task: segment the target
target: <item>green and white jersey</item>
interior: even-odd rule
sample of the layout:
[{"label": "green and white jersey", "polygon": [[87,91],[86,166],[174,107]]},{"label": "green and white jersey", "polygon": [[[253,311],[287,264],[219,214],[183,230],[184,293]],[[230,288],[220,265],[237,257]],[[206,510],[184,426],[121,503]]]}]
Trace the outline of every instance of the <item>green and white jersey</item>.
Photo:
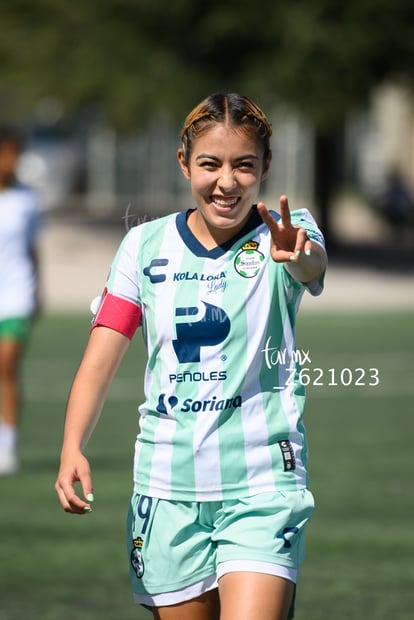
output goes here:
[{"label": "green and white jersey", "polygon": [[[246,227],[225,245],[208,250],[199,243],[187,226],[187,213],[175,214],[134,227],[124,239],[113,263],[107,284],[106,297],[124,300],[122,312],[142,315],[141,321],[148,354],[145,382],[145,401],[140,406],[140,431],[136,440],[134,478],[136,492],[154,497],[187,501],[204,501],[236,498],[274,490],[295,490],[307,486],[307,444],[302,420],[305,398],[304,389],[290,370],[295,363],[295,318],[301,297],[306,287],[314,296],[322,291],[322,279],[305,285],[294,280],[282,265],[274,262],[269,255],[270,233],[255,209]],[[306,228],[309,238],[323,245],[323,237],[309,211],[300,210],[291,212],[292,223]],[[122,330],[110,318],[99,320],[99,316],[111,317],[111,312],[99,311],[95,323]]]}]

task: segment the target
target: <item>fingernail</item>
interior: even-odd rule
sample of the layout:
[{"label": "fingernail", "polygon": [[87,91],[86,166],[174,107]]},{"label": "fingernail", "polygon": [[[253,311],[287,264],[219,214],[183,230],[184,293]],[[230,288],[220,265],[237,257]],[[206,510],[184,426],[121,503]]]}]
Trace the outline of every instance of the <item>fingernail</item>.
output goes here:
[{"label": "fingernail", "polygon": [[306,256],[310,256],[311,254],[311,249],[306,249],[305,252]]},{"label": "fingernail", "polygon": [[94,500],[94,497],[93,493],[89,493],[87,496],[87,500],[91,502],[95,501]]},{"label": "fingernail", "polygon": [[92,508],[89,506],[84,506],[84,511],[85,513],[89,513],[92,512]]},{"label": "fingernail", "polygon": [[301,251],[299,250],[296,251],[296,256],[299,257],[301,253]]},{"label": "fingernail", "polygon": [[297,262],[297,256],[295,255],[291,256],[290,256],[289,260],[291,261],[289,262]]}]

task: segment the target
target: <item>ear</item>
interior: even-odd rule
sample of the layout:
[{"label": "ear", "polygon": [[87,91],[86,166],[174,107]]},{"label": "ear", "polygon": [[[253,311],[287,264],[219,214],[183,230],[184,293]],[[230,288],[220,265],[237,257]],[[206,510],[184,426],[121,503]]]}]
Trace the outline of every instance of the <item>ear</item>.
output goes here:
[{"label": "ear", "polygon": [[177,158],[182,172],[184,176],[187,180],[190,180],[190,171],[188,166],[185,161],[184,153],[182,148],[179,148],[177,152]]},{"label": "ear", "polygon": [[261,181],[265,180],[268,174],[270,167],[270,166],[272,159],[272,153],[270,150],[269,153],[264,163],[263,170],[262,174]]}]

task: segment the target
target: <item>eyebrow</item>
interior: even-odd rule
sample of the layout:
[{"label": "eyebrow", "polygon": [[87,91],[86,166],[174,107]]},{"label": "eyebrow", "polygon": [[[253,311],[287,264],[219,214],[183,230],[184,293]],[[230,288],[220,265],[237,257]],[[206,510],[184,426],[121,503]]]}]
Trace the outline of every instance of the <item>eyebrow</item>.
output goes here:
[{"label": "eyebrow", "polygon": [[[221,160],[217,157],[213,155],[206,153],[201,153],[203,154],[199,154],[196,158],[196,160],[202,159],[204,158],[211,159],[218,162]],[[259,157],[253,154],[246,154],[235,158],[234,161],[239,161],[247,159],[252,159],[259,160]]]}]

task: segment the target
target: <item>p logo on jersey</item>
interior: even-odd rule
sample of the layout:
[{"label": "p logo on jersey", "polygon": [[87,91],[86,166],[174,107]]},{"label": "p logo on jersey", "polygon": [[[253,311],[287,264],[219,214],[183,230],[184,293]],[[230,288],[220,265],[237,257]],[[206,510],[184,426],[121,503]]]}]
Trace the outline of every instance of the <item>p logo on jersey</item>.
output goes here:
[{"label": "p logo on jersey", "polygon": [[264,260],[264,255],[257,250],[259,244],[253,240],[249,240],[241,248],[234,261],[234,267],[238,274],[245,278],[251,278],[257,276]]},{"label": "p logo on jersey", "polygon": [[214,346],[223,342],[230,332],[231,323],[229,317],[223,309],[203,301],[203,306],[200,310],[198,307],[180,307],[176,308],[176,332],[177,338],[172,341],[175,353],[180,363],[200,362],[200,353],[202,347]]}]

